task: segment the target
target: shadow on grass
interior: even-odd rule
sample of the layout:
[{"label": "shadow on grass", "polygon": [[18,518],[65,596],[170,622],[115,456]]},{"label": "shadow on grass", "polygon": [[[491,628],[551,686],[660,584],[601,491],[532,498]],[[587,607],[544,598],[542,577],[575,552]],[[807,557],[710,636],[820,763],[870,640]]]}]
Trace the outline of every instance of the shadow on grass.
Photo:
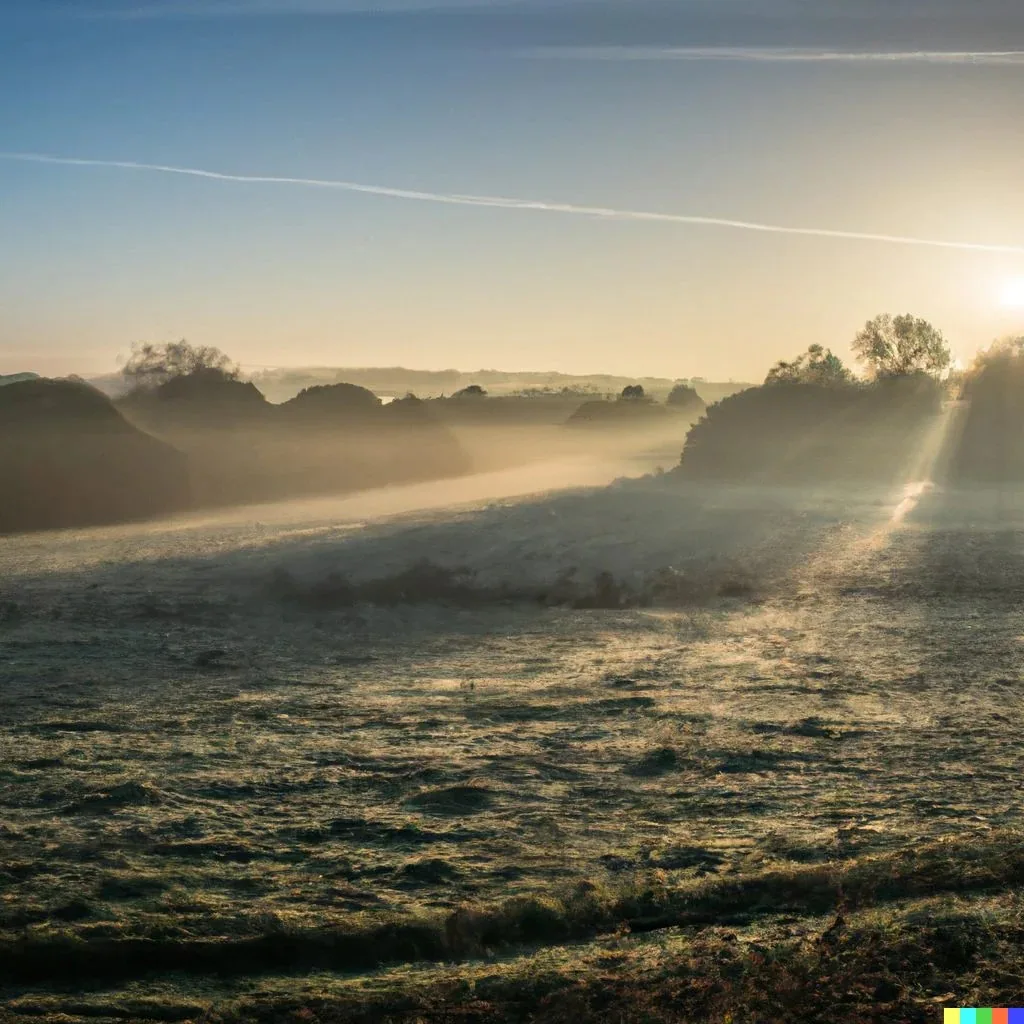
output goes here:
[{"label": "shadow on grass", "polygon": [[619,609],[653,607],[683,607],[722,598],[756,601],[759,589],[755,581],[736,570],[721,570],[695,576],[667,568],[648,573],[629,583],[604,570],[589,578],[581,578],[575,569],[564,571],[552,582],[490,585],[478,581],[471,569],[446,567],[423,558],[398,573],[357,582],[335,572],[313,582],[300,582],[289,571],[279,568],[271,574],[268,586],[270,595],[281,602],[309,611],[347,610],[362,604],[386,607],[430,603],[472,608],[490,604],[529,604],[580,609]]}]

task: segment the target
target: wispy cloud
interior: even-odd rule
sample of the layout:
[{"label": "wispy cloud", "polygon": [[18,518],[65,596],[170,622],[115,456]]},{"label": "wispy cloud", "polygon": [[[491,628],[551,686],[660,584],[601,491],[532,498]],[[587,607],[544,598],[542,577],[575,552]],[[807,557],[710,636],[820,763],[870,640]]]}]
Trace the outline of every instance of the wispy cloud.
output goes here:
[{"label": "wispy cloud", "polygon": [[160,3],[139,3],[98,8],[78,8],[73,12],[83,18],[121,20],[149,20],[173,18],[208,18],[267,17],[279,15],[325,15],[408,13],[438,9],[486,6],[492,0],[165,0]]},{"label": "wispy cloud", "polygon": [[336,190],[404,200],[461,206],[537,212],[600,219],[712,227],[752,232],[963,250],[1024,255],[1024,246],[935,239],[904,235],[784,225],[701,215],[643,211],[531,200],[507,197],[434,192],[330,179],[257,175],[229,174],[202,169],[129,161],[72,158],[33,153],[0,152],[0,159],[40,164],[118,169],[178,175],[231,183],[278,185]]},{"label": "wispy cloud", "polygon": [[849,51],[811,48],[743,47],[669,47],[637,46],[569,47],[541,47],[522,52],[524,56],[540,58],[601,61],[720,61],[776,63],[894,64],[1017,65],[1024,67],[1024,51],[1011,50],[1005,51]]}]

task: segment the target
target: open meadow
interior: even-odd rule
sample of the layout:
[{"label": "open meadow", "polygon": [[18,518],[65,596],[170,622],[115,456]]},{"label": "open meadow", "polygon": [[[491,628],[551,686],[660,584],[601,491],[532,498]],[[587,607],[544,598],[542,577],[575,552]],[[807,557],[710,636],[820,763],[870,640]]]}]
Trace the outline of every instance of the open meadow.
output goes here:
[{"label": "open meadow", "polygon": [[932,1021],[942,1000],[1002,1005],[1022,990],[1020,660],[1024,632],[1021,494],[1013,490],[774,488],[685,482],[670,474],[532,496],[516,476],[463,483],[462,506],[432,508],[427,487],[159,524],[4,539],[0,596],[0,1012],[20,1020],[418,1020],[825,1021],[838,1004],[848,1020]]}]

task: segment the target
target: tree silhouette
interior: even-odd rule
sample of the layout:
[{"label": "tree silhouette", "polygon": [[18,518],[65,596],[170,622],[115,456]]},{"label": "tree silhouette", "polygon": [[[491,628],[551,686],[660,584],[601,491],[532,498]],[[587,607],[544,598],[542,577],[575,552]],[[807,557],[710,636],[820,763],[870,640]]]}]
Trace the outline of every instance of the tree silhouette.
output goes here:
[{"label": "tree silhouette", "polygon": [[620,400],[635,401],[643,401],[646,397],[644,389],[642,385],[626,385],[619,396]]},{"label": "tree silhouette", "polygon": [[926,321],[908,314],[894,317],[885,313],[870,320],[854,339],[852,348],[858,359],[866,365],[873,377],[904,376],[916,373],[925,373],[937,377],[949,367],[952,359],[948,345],[940,331]]},{"label": "tree silhouette", "polygon": [[978,352],[971,368],[971,374],[976,375],[990,364],[997,363],[1007,363],[1015,361],[1024,356],[1024,335],[1005,337],[994,342],[987,348]]},{"label": "tree silhouette", "polygon": [[696,389],[685,383],[679,382],[673,386],[666,399],[666,404],[670,406],[684,406],[701,403],[701,399]]},{"label": "tree silhouette", "polygon": [[840,384],[852,382],[852,375],[841,359],[829,349],[825,349],[819,344],[812,344],[807,350],[792,361],[781,360],[772,367],[765,380],[766,384],[785,382],[796,382],[820,384]]},{"label": "tree silhouette", "polygon": [[241,369],[220,349],[210,346],[194,346],[183,339],[179,341],[157,345],[150,343],[137,343],[133,345],[132,353],[122,369],[122,376],[136,388],[154,388],[174,378],[198,375],[234,380],[238,378]]}]

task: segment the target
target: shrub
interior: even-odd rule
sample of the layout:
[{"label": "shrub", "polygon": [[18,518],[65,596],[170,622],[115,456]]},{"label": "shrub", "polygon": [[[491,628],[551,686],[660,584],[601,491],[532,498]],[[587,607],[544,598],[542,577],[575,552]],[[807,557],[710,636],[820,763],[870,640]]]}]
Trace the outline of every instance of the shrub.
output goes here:
[{"label": "shrub", "polygon": [[826,385],[831,384],[845,384],[853,382],[853,376],[841,360],[829,349],[824,349],[821,345],[813,344],[806,351],[792,361],[780,360],[768,373],[765,383],[805,383]]},{"label": "shrub", "polygon": [[596,400],[583,403],[566,421],[566,426],[604,426],[621,428],[647,426],[661,422],[674,420],[666,407],[652,402],[644,398],[624,398],[613,401]]},{"label": "shrub", "polygon": [[68,381],[33,379],[10,384],[0,390],[0,521],[0,532],[94,525],[150,517],[182,510],[192,502],[186,463],[181,453],[129,424],[105,395],[87,385]]},{"label": "shrub", "polygon": [[291,421],[303,424],[329,426],[335,421],[370,415],[382,406],[381,400],[371,391],[362,387],[346,383],[307,387],[294,397],[280,406],[281,414]]},{"label": "shrub", "polygon": [[996,343],[978,357],[963,383],[962,395],[970,404],[950,467],[951,480],[966,482],[1024,481],[1024,338],[1012,338]]},{"label": "shrub", "polygon": [[681,382],[675,385],[669,393],[666,399],[666,405],[676,410],[703,414],[706,409],[706,404],[694,387]]},{"label": "shrub", "polygon": [[920,440],[920,433],[941,409],[942,386],[924,374],[883,378],[871,384],[849,382],[822,384],[782,379],[738,393],[710,407],[705,417],[692,427],[687,438],[678,472],[685,477],[700,478],[713,477],[771,482],[789,482],[844,479],[892,482],[901,475]]}]

